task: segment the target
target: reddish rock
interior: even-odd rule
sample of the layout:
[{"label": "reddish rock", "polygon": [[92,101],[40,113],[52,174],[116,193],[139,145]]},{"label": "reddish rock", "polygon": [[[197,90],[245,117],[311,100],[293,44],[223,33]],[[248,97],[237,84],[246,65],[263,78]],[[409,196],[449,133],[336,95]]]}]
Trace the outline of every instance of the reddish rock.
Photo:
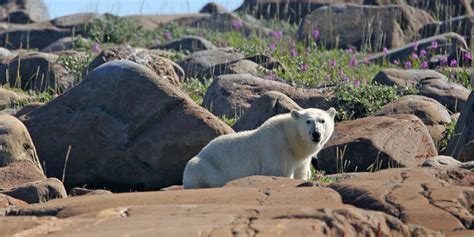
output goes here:
[{"label": "reddish rock", "polygon": [[317,168],[328,173],[352,172],[359,171],[357,172],[371,171],[388,168],[409,167],[416,167],[429,157],[436,156],[437,152],[429,132],[420,119],[413,115],[395,115],[391,116],[370,117],[356,120],[337,123],[335,127],[335,131],[332,137],[318,155],[317,164]]}]

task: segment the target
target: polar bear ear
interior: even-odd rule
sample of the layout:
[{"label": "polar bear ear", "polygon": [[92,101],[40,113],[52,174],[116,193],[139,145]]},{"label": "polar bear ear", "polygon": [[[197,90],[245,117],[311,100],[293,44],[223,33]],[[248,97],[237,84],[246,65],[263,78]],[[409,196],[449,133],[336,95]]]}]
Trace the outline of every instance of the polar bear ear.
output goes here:
[{"label": "polar bear ear", "polygon": [[292,118],[295,119],[299,119],[299,118],[301,114],[300,115],[299,111],[292,109],[290,113]]},{"label": "polar bear ear", "polygon": [[336,115],[336,110],[332,107],[326,111],[328,113],[332,119],[334,119]]}]

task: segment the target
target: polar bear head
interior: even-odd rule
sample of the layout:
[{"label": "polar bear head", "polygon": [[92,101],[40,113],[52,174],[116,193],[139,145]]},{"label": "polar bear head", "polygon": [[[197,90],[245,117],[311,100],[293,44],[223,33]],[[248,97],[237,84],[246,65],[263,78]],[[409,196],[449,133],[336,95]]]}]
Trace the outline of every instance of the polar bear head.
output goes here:
[{"label": "polar bear head", "polygon": [[290,113],[293,120],[297,121],[296,125],[298,132],[299,136],[301,137],[306,141],[312,143],[321,147],[328,141],[334,130],[334,119],[337,111],[333,108],[327,110],[323,110],[314,108],[308,108],[310,109],[299,110],[301,111],[293,110]]}]

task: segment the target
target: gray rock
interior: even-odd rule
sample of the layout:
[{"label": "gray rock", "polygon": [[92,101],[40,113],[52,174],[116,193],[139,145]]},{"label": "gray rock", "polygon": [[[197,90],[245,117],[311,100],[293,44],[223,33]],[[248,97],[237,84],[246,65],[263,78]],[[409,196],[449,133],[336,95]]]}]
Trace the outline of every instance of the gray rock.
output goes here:
[{"label": "gray rock", "polygon": [[451,168],[459,166],[461,163],[461,162],[449,156],[434,156],[436,157],[431,157],[425,160],[420,166],[423,167],[444,168]]},{"label": "gray rock", "polygon": [[198,78],[213,71],[215,66],[221,64],[225,64],[244,58],[244,56],[240,53],[234,53],[223,51],[225,50],[205,50],[196,52],[192,54],[188,57],[178,63],[183,69],[185,73],[187,78],[198,77]]},{"label": "gray rock", "polygon": [[169,42],[162,44],[157,45],[151,48],[154,49],[171,50],[189,52],[194,52],[204,50],[211,50],[216,49],[218,48],[209,41],[201,37],[195,36],[184,36]]},{"label": "gray rock", "polygon": [[239,118],[232,128],[236,131],[250,130],[254,129],[258,127],[269,118],[279,114],[288,113],[293,109],[299,110],[303,109],[298,105],[286,95],[282,93],[274,91],[269,91],[258,98],[251,106],[244,115]]}]

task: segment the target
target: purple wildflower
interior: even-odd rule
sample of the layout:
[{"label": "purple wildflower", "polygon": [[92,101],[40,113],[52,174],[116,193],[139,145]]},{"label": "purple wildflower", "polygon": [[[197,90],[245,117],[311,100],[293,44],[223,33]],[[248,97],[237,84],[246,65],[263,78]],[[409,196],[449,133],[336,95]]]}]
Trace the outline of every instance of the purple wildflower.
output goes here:
[{"label": "purple wildflower", "polygon": [[401,64],[399,63],[401,62],[397,59],[396,59],[392,61],[392,64],[397,65]]},{"label": "purple wildflower", "polygon": [[383,51],[384,56],[387,56],[389,52],[389,50],[385,47],[384,46]]},{"label": "purple wildflower", "polygon": [[99,54],[101,51],[100,45],[96,42],[95,42],[92,47],[92,51],[96,54]]},{"label": "purple wildflower", "polygon": [[427,54],[426,50],[422,49],[420,52],[420,57],[424,58],[424,56],[425,58]]},{"label": "purple wildflower", "polygon": [[273,51],[277,50],[275,49],[277,48],[275,43],[273,41],[269,46],[269,50],[273,52]]},{"label": "purple wildflower", "polygon": [[164,38],[167,40],[171,40],[172,38],[172,36],[171,32],[167,31],[166,30],[163,34]]},{"label": "purple wildflower", "polygon": [[336,60],[333,59],[329,61],[329,65],[332,67],[336,67],[337,63]]},{"label": "purple wildflower", "polygon": [[438,42],[436,41],[432,41],[431,44],[430,49],[433,49],[434,50],[438,48]]},{"label": "purple wildflower", "polygon": [[421,69],[428,69],[428,62],[427,61],[423,61],[421,64]]},{"label": "purple wildflower", "polygon": [[280,31],[273,31],[269,33],[269,36],[272,37],[274,41],[276,41],[280,40],[283,35],[284,34]]},{"label": "purple wildflower", "polygon": [[358,63],[356,58],[355,57],[351,57],[350,61],[349,62],[349,66],[353,68],[354,67],[356,67]]},{"label": "purple wildflower", "polygon": [[445,65],[443,66],[447,65],[448,61],[448,60],[447,56],[442,56],[440,59],[440,61],[441,65]]},{"label": "purple wildflower", "polygon": [[343,83],[347,84],[348,82],[349,84],[349,77],[348,76],[344,76],[343,79]]},{"label": "purple wildflower", "polygon": [[454,67],[458,66],[458,63],[456,59],[452,59],[450,62],[450,67]]},{"label": "purple wildflower", "polygon": [[238,31],[239,30],[244,26],[243,21],[239,19],[237,20],[233,20],[231,21],[231,25],[233,29]]},{"label": "purple wildflower", "polygon": [[404,64],[406,69],[411,69],[412,67],[412,62],[410,61],[405,61],[405,63]]},{"label": "purple wildflower", "polygon": [[465,52],[463,55],[463,57],[464,61],[468,62],[472,61],[472,57],[470,52]]},{"label": "purple wildflower", "polygon": [[303,72],[307,70],[308,70],[308,65],[303,63],[304,64],[301,64],[299,68],[301,69],[299,70]]},{"label": "purple wildflower", "polygon": [[353,53],[353,49],[352,48],[348,48],[347,51],[348,54],[352,54]]},{"label": "purple wildflower", "polygon": [[411,56],[411,57],[413,60],[417,60],[420,58],[418,56],[414,51]]},{"label": "purple wildflower", "polygon": [[297,57],[298,55],[298,51],[297,53],[296,49],[292,48],[290,51],[291,58],[292,57]]},{"label": "purple wildflower", "polygon": [[320,31],[317,29],[313,29],[312,34],[312,38],[313,36],[314,41],[317,41],[318,37],[319,39]]},{"label": "purple wildflower", "polygon": [[355,80],[354,82],[354,86],[357,87],[361,86],[360,85],[360,80]]}]

